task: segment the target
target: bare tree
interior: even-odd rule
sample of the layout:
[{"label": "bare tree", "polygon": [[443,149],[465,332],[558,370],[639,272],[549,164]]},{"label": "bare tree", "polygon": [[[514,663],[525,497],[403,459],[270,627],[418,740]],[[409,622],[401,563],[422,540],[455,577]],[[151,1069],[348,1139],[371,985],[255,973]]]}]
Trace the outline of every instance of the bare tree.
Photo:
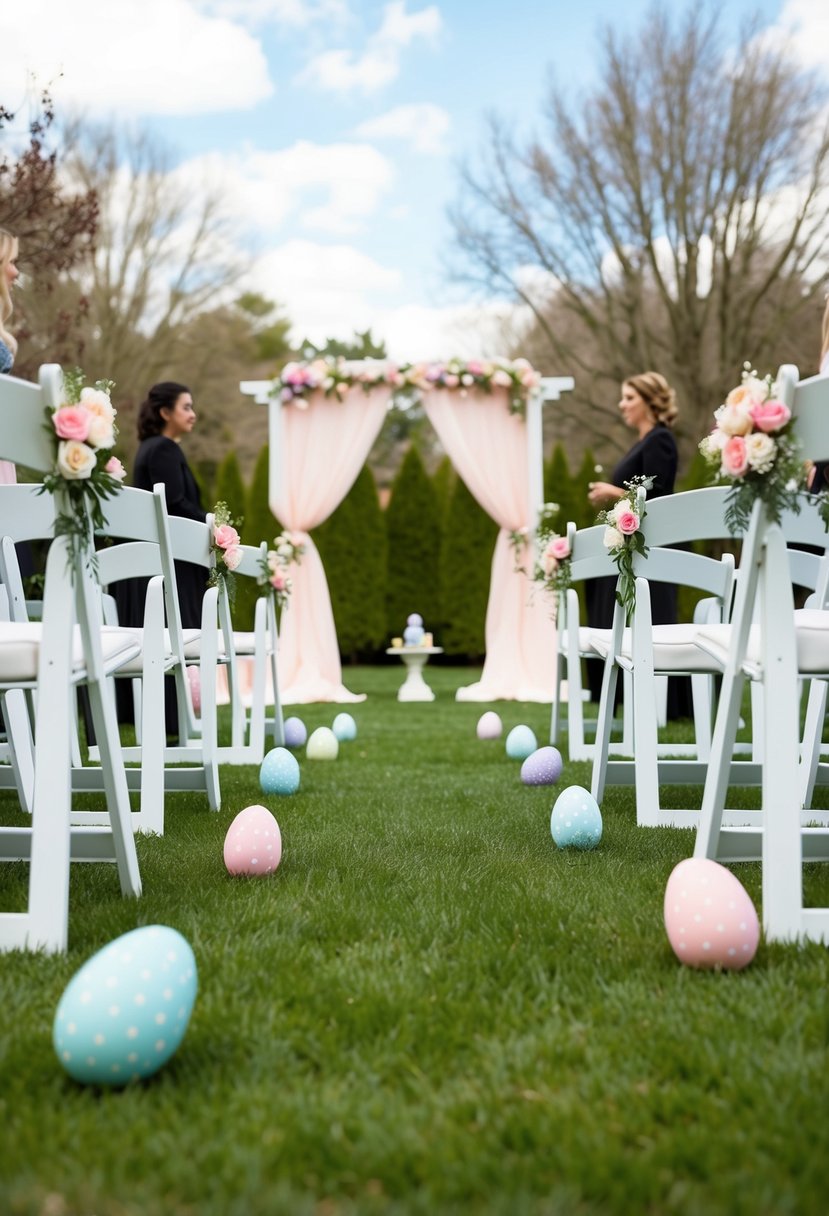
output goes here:
[{"label": "bare tree", "polygon": [[457,276],[491,291],[507,288],[534,311],[536,329],[529,339],[542,367],[576,375],[577,391],[569,406],[579,412],[579,425],[606,431],[608,421],[590,413],[615,403],[620,378],[650,366],[664,372],[680,391],[686,451],[710,425],[710,414],[747,359],[772,369],[778,360],[800,358],[810,368],[817,360],[820,300],[829,281],[826,241],[829,157],[825,86],[753,26],[744,32],[738,48],[726,44],[713,6],[696,2],[678,17],[657,4],[634,37],[624,39],[607,28],[600,37],[599,84],[581,101],[550,85],[543,135],[523,143],[495,116],[490,121],[484,166],[463,168],[459,202],[451,213],[459,252]]}]

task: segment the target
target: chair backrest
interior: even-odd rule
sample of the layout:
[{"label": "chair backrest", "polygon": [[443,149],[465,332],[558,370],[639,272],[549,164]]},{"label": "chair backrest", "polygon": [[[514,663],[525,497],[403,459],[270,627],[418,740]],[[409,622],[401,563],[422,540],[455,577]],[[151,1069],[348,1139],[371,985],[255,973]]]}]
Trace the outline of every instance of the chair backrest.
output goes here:
[{"label": "chair backrest", "polygon": [[777,388],[780,398],[791,409],[794,421],[795,432],[805,455],[812,460],[829,460],[829,375],[822,375],[800,380],[797,367],[793,365],[781,365],[777,375]]},{"label": "chair backrest", "polygon": [[725,524],[726,498],[730,489],[726,485],[692,490],[648,500],[644,529],[647,545],[652,546],[662,546],[706,540],[731,539],[731,535]]},{"label": "chair backrest", "polygon": [[39,383],[35,384],[9,376],[2,377],[3,391],[0,400],[0,457],[25,466],[39,473],[50,472],[54,464],[54,448],[44,424],[44,409],[58,406],[62,395],[63,378],[59,364],[47,364],[40,368]]}]

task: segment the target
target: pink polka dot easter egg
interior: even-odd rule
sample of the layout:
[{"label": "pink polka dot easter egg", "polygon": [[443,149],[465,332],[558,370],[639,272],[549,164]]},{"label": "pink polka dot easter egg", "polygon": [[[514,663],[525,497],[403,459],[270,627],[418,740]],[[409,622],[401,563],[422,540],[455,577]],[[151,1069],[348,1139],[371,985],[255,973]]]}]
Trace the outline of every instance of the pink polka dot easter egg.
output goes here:
[{"label": "pink polka dot easter egg", "polygon": [[266,875],[275,871],[281,860],[282,848],[281,833],[276,819],[268,809],[256,803],[240,811],[229,827],[224,844],[224,859],[227,870],[232,875]]},{"label": "pink polka dot easter egg", "polygon": [[487,711],[480,718],[477,724],[476,732],[479,740],[490,740],[500,738],[503,729],[501,720],[498,714],[493,711]]},{"label": "pink polka dot easter egg", "polygon": [[186,669],[190,691],[190,695],[193,708],[195,714],[199,716],[201,708],[201,696],[200,673],[199,668],[195,666],[188,666]]},{"label": "pink polka dot easter egg", "polygon": [[664,911],[665,927],[670,944],[680,962],[694,968],[740,970],[752,962],[758,945],[760,932],[758,917],[748,893],[731,871],[711,859],[690,858],[679,863],[671,873],[665,890]]}]

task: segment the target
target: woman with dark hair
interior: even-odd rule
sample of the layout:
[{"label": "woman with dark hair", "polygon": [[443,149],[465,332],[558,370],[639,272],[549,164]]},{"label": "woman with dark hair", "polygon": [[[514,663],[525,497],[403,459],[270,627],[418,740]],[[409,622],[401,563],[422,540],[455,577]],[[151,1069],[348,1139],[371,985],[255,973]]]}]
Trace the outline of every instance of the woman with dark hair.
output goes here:
[{"label": "woman with dark hair", "polygon": [[[133,484],[136,488],[152,491],[155,484],[164,483],[168,514],[205,522],[206,517],[197,485],[180,445],[181,438],[191,432],[196,420],[190,388],[176,382],[161,382],[150,389],[140,408],[137,426],[139,445],[134,461]],[[181,621],[184,628],[200,628],[202,602],[206,586],[206,571],[200,567],[184,562],[176,562],[175,566]],[[142,625],[147,579],[124,580],[115,589],[120,623],[130,626]],[[177,717],[174,680],[169,676],[165,682],[165,713],[168,736],[177,734]],[[117,682],[119,721],[132,721],[132,698],[124,682]]]},{"label": "woman with dark hair", "polygon": [[[588,499],[596,511],[609,508],[625,493],[624,483],[639,475],[653,478],[653,484],[647,495],[651,499],[673,493],[678,463],[677,446],[671,430],[678,413],[674,391],[661,373],[649,371],[628,378],[622,383],[619,409],[625,424],[637,433],[637,440],[612,470],[612,482],[590,482]],[[586,594],[588,621],[592,628],[611,628],[615,603],[616,578],[590,580],[586,585]],[[665,583],[654,583],[650,586],[653,624],[676,623],[676,587]],[[668,717],[687,716],[690,712],[690,685],[686,678],[670,678],[669,684]],[[587,667],[592,700],[600,700],[602,664],[588,660]]]}]

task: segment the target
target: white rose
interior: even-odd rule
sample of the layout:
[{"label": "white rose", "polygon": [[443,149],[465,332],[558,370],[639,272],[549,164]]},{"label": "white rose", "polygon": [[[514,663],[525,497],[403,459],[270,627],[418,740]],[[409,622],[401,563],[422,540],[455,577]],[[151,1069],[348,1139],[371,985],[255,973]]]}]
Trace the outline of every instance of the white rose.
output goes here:
[{"label": "white rose", "polygon": [[607,526],[603,536],[603,544],[608,549],[620,547],[624,544],[624,536],[618,529],[612,526]]},{"label": "white rose", "polygon": [[745,440],[746,450],[746,457],[750,468],[761,474],[767,473],[773,466],[777,452],[777,445],[770,435],[760,432],[748,435]]},{"label": "white rose", "polygon": [[753,401],[743,402],[723,405],[716,410],[714,415],[717,421],[719,429],[729,436],[743,436],[748,434],[752,429],[753,424],[749,412]]},{"label": "white rose", "polygon": [[111,418],[95,415],[92,419],[87,437],[90,445],[97,449],[101,448],[106,449],[113,447],[115,442],[114,428]]},{"label": "white rose", "polygon": [[115,417],[116,412],[107,393],[102,390],[87,387],[82,390],[80,396],[80,403],[94,415],[111,420]]},{"label": "white rose", "polygon": [[85,443],[75,440],[68,440],[59,442],[58,448],[57,463],[59,472],[65,479],[76,480],[89,478],[96,465],[96,452]]}]

